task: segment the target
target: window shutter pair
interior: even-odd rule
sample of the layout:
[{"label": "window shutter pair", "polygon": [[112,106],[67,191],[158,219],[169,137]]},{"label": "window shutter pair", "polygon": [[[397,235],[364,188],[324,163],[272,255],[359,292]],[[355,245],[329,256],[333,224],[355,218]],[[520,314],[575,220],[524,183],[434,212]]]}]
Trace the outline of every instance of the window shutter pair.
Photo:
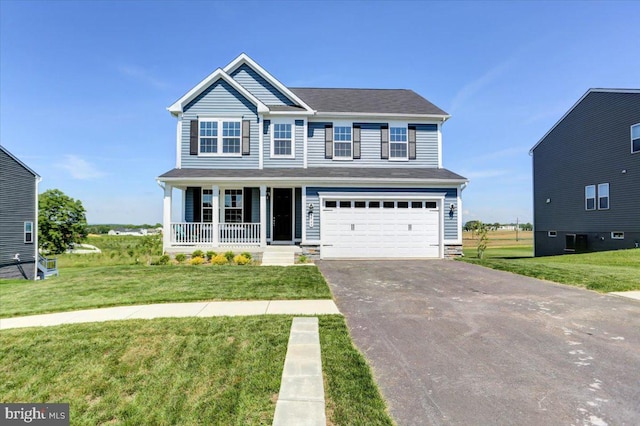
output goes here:
[{"label": "window shutter pair", "polygon": [[[199,140],[199,127],[198,120],[196,119],[194,120],[190,120],[190,155],[198,155],[199,147],[198,148]],[[242,155],[250,155],[250,120],[242,120]]]},{"label": "window shutter pair", "polygon": [[[352,135],[353,159],[361,159],[361,129],[359,125],[353,125]],[[325,159],[333,159],[333,125],[328,123],[325,127]]]}]

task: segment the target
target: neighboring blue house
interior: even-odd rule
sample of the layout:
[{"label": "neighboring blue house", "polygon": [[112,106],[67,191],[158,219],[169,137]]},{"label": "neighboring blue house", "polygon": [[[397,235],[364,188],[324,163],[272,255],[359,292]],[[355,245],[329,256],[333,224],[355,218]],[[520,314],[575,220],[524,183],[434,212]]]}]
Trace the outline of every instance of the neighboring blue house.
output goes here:
[{"label": "neighboring blue house", "polygon": [[534,256],[540,256],[631,248],[640,246],[640,89],[589,89],[577,102],[544,136],[530,151],[533,158],[534,218]]},{"label": "neighboring blue house", "polygon": [[0,146],[0,278],[22,278],[34,280],[37,276],[38,243],[37,238],[38,202],[38,184],[41,178],[34,171],[13,155],[5,147]]},{"label": "neighboring blue house", "polygon": [[[223,68],[216,70],[167,109],[177,120],[176,145],[176,167],[157,178],[164,187],[164,251],[187,252],[195,248],[244,247],[264,248],[268,245],[299,245],[306,254],[329,258],[438,258],[462,254],[461,215],[461,194],[468,180],[442,167],[442,125],[451,116],[411,90],[377,89],[288,88],[244,53]],[[182,192],[182,221],[171,222],[174,188]]]}]

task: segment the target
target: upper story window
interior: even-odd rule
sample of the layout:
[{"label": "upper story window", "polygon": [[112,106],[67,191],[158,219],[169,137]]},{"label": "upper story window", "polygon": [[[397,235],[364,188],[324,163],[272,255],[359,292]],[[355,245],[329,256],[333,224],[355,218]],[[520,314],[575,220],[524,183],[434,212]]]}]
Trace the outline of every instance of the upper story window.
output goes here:
[{"label": "upper story window", "polygon": [[352,159],[352,128],[349,126],[334,126],[334,159]]},{"label": "upper story window", "polygon": [[404,160],[408,159],[408,149],[407,128],[403,127],[390,127],[389,131],[390,133],[389,158],[391,159]]},{"label": "upper story window", "polygon": [[596,195],[596,189],[595,185],[589,185],[585,186],[585,209],[588,210],[595,210],[596,206],[595,207]]},{"label": "upper story window", "polygon": [[28,222],[24,222],[24,242],[27,243],[32,243],[34,242],[33,231],[33,222],[29,221]]},{"label": "upper story window", "polygon": [[640,123],[639,123],[632,126],[631,127],[631,149],[632,153],[636,153],[640,152]]},{"label": "upper story window", "polygon": [[598,185],[598,209],[603,210],[609,209],[609,183],[603,183]]},{"label": "upper story window", "polygon": [[241,122],[237,120],[205,119],[201,118],[199,121],[199,154],[204,155],[241,155]]},{"label": "upper story window", "polygon": [[271,155],[275,157],[284,157],[293,158],[294,156],[293,148],[292,127],[292,123],[275,123],[273,126],[273,139]]}]

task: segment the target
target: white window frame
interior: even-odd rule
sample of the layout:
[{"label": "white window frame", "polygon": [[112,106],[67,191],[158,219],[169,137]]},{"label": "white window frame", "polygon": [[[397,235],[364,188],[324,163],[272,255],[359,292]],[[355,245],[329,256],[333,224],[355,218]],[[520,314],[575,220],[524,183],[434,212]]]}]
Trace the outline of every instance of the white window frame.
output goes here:
[{"label": "white window frame", "polygon": [[[226,188],[221,191],[222,197],[222,202],[221,204],[222,208],[222,212],[221,223],[244,223],[244,193],[243,188]],[[226,202],[226,196],[228,191],[238,191],[240,196],[240,200],[241,206],[239,207],[227,207]],[[226,210],[240,210],[240,222],[226,222]]]},{"label": "white window frame", "polygon": [[[597,193],[597,209],[600,210],[609,210],[610,206],[610,190],[609,183],[600,183],[602,184],[598,184]],[[606,197],[601,196],[601,191],[602,193],[604,188],[606,188],[606,196],[607,203],[606,207],[601,207],[600,200]]]},{"label": "white window frame", "polygon": [[557,237],[557,231],[548,231],[548,237],[555,238]]},{"label": "white window frame", "polygon": [[624,240],[624,232],[618,231],[612,231],[611,234],[611,239],[622,240]]},{"label": "white window frame", "polygon": [[[407,123],[395,123],[391,122],[393,123],[389,123],[389,148],[388,156],[389,161],[408,161],[409,155],[409,141],[408,143],[409,131]],[[406,155],[403,157],[392,157],[392,144],[400,144],[403,142],[392,142],[391,137],[393,127],[394,128],[402,128],[405,130],[405,134],[406,138],[404,143],[405,147],[405,151]]]},{"label": "white window frame", "polygon": [[[640,144],[640,123],[636,123],[638,124],[631,125],[630,128],[631,154],[637,153],[640,153],[640,147],[639,149],[634,151],[634,140],[637,140],[638,140]],[[637,137],[634,139],[634,131],[635,129],[637,133]]]},{"label": "white window frame", "polygon": [[[597,202],[598,200],[596,190],[596,185],[586,185],[584,190],[585,204],[585,210],[588,211],[593,211],[597,209]],[[593,199],[593,208],[588,208],[588,201],[589,199]],[[593,197],[588,197],[588,192],[589,188],[593,188]]]},{"label": "white window frame", "polygon": [[[270,154],[271,158],[295,159],[295,124],[293,120],[279,120],[277,121],[272,121],[270,127],[270,136],[271,140],[270,147]],[[275,129],[276,125],[287,125],[291,126],[291,137],[290,141],[291,147],[291,153],[287,155],[277,154],[275,152]]]},{"label": "white window frame", "polygon": [[[333,160],[346,161],[353,160],[353,124],[344,122],[333,122]],[[341,128],[342,127],[348,127],[350,130],[351,139],[348,141],[336,141],[336,132],[337,128]],[[350,147],[350,156],[337,156],[336,143],[345,143],[343,144],[349,143]]]},{"label": "white window frame", "polygon": [[[207,157],[213,157],[217,156],[226,157],[242,157],[242,120],[235,118],[223,118],[203,117],[199,117],[198,122],[198,156]],[[223,152],[224,139],[223,132],[224,123],[238,123],[240,128],[239,143],[239,152],[227,153]],[[207,136],[201,136],[201,130],[200,125],[205,122],[217,122],[217,136],[213,137]],[[201,152],[201,138],[207,138],[216,139],[216,152]]]},{"label": "white window frame", "polygon": [[[33,244],[34,242],[34,222],[30,221],[25,221],[23,227],[24,239],[24,243],[29,244]],[[27,231],[27,226],[29,226],[31,231]],[[29,238],[26,237],[29,236]]]}]

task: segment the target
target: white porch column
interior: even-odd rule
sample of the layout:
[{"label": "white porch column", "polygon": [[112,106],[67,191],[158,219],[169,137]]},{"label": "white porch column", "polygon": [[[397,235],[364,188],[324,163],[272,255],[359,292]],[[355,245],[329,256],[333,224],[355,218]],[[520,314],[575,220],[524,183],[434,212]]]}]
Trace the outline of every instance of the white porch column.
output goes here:
[{"label": "white porch column", "polygon": [[260,188],[260,247],[266,247],[267,225],[268,227],[267,218],[267,188],[265,185],[261,185]]},{"label": "white porch column", "polygon": [[173,188],[171,184],[165,183],[164,188],[163,211],[163,252],[169,248],[171,244],[171,231],[172,209],[172,196]]},{"label": "white porch column", "polygon": [[212,226],[213,230],[212,234],[212,242],[216,247],[219,246],[219,235],[220,201],[220,193],[219,186],[213,184],[212,189]]}]

